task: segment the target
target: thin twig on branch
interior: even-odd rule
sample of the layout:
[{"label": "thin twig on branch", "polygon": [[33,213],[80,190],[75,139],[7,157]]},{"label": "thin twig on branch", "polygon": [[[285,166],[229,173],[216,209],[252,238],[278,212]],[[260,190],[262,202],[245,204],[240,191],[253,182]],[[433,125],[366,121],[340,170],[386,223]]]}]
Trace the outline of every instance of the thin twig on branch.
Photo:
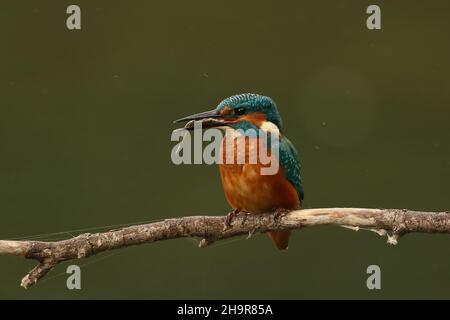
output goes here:
[{"label": "thin twig on branch", "polygon": [[201,239],[199,246],[205,247],[216,241],[240,235],[313,226],[326,225],[339,225],[353,230],[366,229],[374,231],[381,235],[387,235],[389,244],[395,245],[403,234],[414,232],[435,233],[450,233],[450,212],[424,212],[394,209],[327,208],[323,209],[306,209],[290,211],[280,210],[264,214],[253,214],[242,212],[235,216],[228,227],[224,228],[224,216],[196,216],[168,219],[158,222],[133,226],[99,233],[85,233],[70,239],[52,242],[32,241],[20,241],[0,240],[0,255],[9,255],[20,256],[38,261],[38,265],[23,278],[21,284],[24,288],[28,288],[37,282],[58,264],[64,261],[86,258],[104,251],[163,240],[186,237],[195,237]]}]

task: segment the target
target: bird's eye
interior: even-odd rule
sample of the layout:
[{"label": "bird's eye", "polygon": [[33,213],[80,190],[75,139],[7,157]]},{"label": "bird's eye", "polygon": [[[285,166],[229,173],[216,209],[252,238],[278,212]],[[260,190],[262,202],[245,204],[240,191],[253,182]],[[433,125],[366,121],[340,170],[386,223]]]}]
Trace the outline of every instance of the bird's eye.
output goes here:
[{"label": "bird's eye", "polygon": [[236,109],[235,110],[235,114],[238,115],[243,115],[245,112],[245,108],[241,107],[240,107]]}]

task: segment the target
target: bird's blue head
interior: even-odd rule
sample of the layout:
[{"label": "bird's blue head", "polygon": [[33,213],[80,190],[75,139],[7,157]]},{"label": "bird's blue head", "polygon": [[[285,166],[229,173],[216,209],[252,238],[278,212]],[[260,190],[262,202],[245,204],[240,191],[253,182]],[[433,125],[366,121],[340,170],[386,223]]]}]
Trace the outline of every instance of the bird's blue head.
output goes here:
[{"label": "bird's blue head", "polygon": [[[214,127],[223,127],[227,126],[236,129],[260,128],[266,124],[275,125],[280,131],[282,126],[282,122],[275,102],[269,97],[250,93],[234,95],[225,99],[213,110],[192,115],[175,121],[175,122],[202,121],[203,128]],[[185,127],[190,130],[193,125]]]}]

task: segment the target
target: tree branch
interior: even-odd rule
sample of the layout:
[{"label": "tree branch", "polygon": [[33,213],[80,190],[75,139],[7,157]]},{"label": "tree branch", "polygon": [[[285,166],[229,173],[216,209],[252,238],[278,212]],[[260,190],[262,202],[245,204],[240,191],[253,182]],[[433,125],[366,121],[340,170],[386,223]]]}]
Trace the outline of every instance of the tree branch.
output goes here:
[{"label": "tree branch", "polygon": [[339,225],[354,230],[365,229],[374,231],[381,235],[387,235],[389,244],[395,245],[403,234],[414,232],[435,233],[450,233],[450,212],[424,212],[394,209],[327,208],[323,209],[279,210],[264,214],[253,214],[242,212],[236,215],[229,227],[224,228],[224,217],[218,216],[197,216],[169,219],[159,222],[132,226],[100,233],[85,233],[70,239],[53,242],[31,241],[18,241],[0,240],[0,255],[9,255],[20,256],[38,261],[38,265],[23,278],[21,284],[24,288],[28,288],[37,282],[60,262],[84,258],[106,251],[136,245],[170,239],[186,237],[196,237],[202,239],[198,246],[205,247],[216,241],[246,234],[260,233],[279,230],[296,229],[303,227],[325,225]]}]

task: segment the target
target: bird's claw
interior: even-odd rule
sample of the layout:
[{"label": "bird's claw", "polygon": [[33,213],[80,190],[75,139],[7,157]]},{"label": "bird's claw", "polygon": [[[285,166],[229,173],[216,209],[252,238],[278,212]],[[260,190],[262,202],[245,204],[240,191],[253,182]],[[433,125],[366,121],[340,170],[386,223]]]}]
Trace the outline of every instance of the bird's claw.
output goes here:
[{"label": "bird's claw", "polygon": [[281,218],[286,215],[289,211],[285,209],[277,209],[275,212],[274,216],[274,220],[276,223],[280,222]]},{"label": "bird's claw", "polygon": [[225,231],[231,227],[231,223],[232,221],[235,217],[240,211],[239,209],[235,209],[227,214],[225,218],[223,231]]}]

